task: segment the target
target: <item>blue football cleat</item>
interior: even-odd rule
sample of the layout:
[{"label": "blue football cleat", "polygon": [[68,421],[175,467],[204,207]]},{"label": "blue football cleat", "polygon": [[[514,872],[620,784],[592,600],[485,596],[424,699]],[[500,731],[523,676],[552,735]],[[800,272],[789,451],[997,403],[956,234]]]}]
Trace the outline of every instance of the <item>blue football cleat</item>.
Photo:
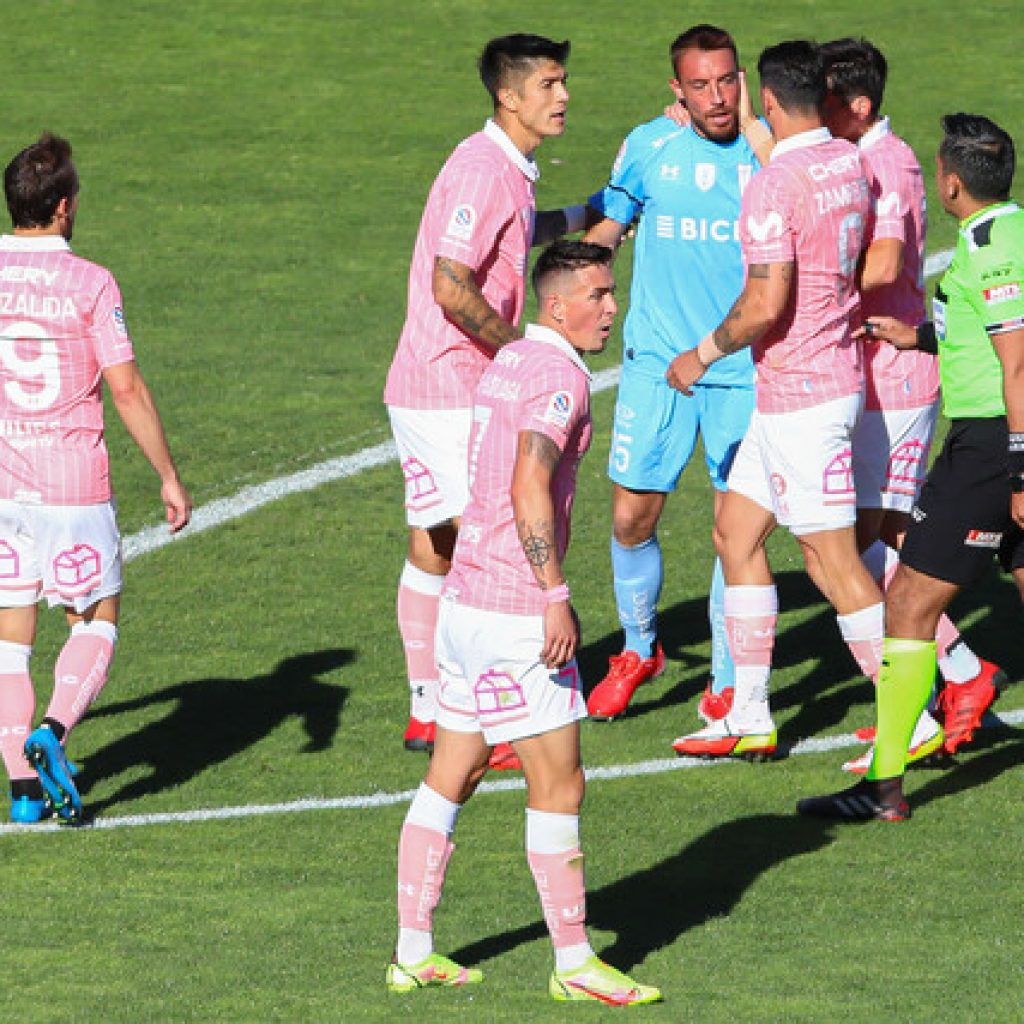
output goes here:
[{"label": "blue football cleat", "polygon": [[82,802],[72,778],[70,766],[60,743],[53,732],[45,727],[39,727],[30,734],[24,748],[25,757],[36,770],[46,795],[60,819],[71,824],[79,824],[82,819]]}]

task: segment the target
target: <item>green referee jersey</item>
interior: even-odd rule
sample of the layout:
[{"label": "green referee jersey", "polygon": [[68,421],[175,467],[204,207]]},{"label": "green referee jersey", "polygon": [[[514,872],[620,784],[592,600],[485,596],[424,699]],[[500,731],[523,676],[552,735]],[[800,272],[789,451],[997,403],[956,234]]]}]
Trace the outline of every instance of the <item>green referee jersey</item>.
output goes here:
[{"label": "green referee jersey", "polygon": [[937,337],[944,414],[949,418],[987,418],[1005,415],[1002,369],[991,340],[994,336],[1024,327],[1024,211],[1014,202],[991,204],[960,223],[954,258],[937,288],[932,307]]}]

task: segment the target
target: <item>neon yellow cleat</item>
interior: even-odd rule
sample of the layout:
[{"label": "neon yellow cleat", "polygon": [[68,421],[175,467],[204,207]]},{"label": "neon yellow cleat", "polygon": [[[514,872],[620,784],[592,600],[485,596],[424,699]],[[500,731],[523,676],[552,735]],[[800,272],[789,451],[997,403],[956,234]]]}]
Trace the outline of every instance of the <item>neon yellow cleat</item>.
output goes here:
[{"label": "neon yellow cleat", "polygon": [[549,993],[556,1001],[594,1001],[615,1006],[638,1005],[656,1002],[662,1000],[662,994],[657,987],[640,985],[628,976],[602,961],[596,955],[591,957],[578,969],[552,973],[549,984]]},{"label": "neon yellow cleat", "polygon": [[416,965],[403,965],[393,960],[387,968],[386,979],[387,988],[391,991],[402,993],[429,987],[451,987],[480,983],[483,979],[483,973],[479,969],[463,967],[443,955],[433,953]]}]

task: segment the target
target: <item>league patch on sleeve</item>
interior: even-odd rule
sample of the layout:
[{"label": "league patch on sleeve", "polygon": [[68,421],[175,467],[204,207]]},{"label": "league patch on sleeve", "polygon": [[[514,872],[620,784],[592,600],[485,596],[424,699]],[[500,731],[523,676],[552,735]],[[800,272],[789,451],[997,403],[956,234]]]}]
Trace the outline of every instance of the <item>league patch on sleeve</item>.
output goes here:
[{"label": "league patch on sleeve", "polygon": [[542,420],[561,429],[565,429],[571,417],[574,405],[573,397],[569,391],[557,391],[550,399]]},{"label": "league patch on sleeve", "polygon": [[477,221],[477,214],[475,208],[468,204],[462,204],[454,209],[445,232],[448,237],[464,241],[470,241]]},{"label": "league patch on sleeve", "polygon": [[117,333],[123,336],[127,336],[127,330],[125,318],[123,310],[120,306],[115,306],[112,315],[113,316],[114,326]]}]

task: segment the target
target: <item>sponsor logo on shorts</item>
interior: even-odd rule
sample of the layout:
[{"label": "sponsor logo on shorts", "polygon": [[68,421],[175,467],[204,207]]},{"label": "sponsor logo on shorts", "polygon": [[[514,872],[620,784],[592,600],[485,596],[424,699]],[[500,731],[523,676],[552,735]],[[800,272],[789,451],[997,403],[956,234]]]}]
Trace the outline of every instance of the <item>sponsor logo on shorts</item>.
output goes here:
[{"label": "sponsor logo on shorts", "polygon": [[996,549],[1000,546],[1003,535],[1001,531],[987,531],[972,529],[967,532],[964,542],[965,546],[983,548]]},{"label": "sponsor logo on shorts", "polygon": [[572,395],[567,391],[560,391],[551,396],[543,421],[564,429],[568,424],[572,413],[574,404]]},{"label": "sponsor logo on shorts", "polygon": [[984,289],[983,295],[987,304],[991,306],[1021,298],[1021,288],[1019,283],[1004,283],[1006,284],[997,285]]},{"label": "sponsor logo on shorts", "polygon": [[17,552],[7,540],[0,540],[0,578],[18,578],[20,567],[19,557]]},{"label": "sponsor logo on shorts", "polygon": [[86,544],[80,544],[71,549],[58,553],[53,562],[54,577],[59,588],[70,590],[86,590],[100,575],[100,555],[96,549]]},{"label": "sponsor logo on shorts", "polygon": [[[850,449],[846,449],[838,455],[827,465],[823,474],[822,487],[824,494],[842,499],[855,494],[855,489],[852,462],[852,453]],[[826,501],[826,504],[834,504],[836,501]]]},{"label": "sponsor logo on shorts", "polygon": [[474,694],[478,715],[492,719],[511,713],[524,711],[527,706],[524,692],[519,683],[506,672],[489,670],[479,677],[474,687]]},{"label": "sponsor logo on shorts", "polygon": [[475,208],[468,204],[462,204],[453,211],[445,233],[449,237],[460,240],[467,241],[472,237],[477,218]]},{"label": "sponsor logo on shorts", "polygon": [[402,469],[405,481],[406,508],[412,511],[422,511],[441,503],[441,496],[431,471],[419,460],[413,456],[402,463]]}]

